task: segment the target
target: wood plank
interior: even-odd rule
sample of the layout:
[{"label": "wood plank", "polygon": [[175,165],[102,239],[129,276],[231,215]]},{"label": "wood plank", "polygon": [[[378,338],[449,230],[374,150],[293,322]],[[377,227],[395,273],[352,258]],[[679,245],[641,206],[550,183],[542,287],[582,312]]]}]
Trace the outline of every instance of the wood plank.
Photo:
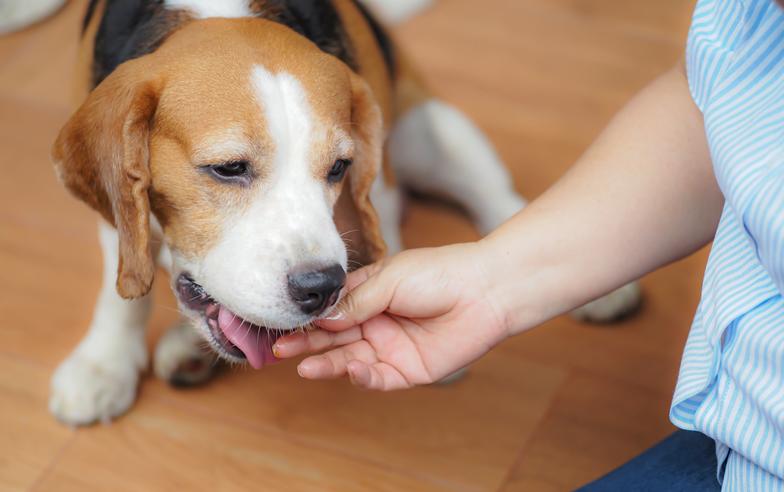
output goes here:
[{"label": "wood plank", "polygon": [[73,437],[74,432],[54,421],[47,412],[48,370],[30,362],[0,355],[0,428],[0,491],[12,491],[27,490],[41,477]]},{"label": "wood plank", "polygon": [[161,398],[183,407],[193,407],[218,419],[227,414],[243,425],[254,426],[267,432],[277,432],[310,442],[316,446],[345,452],[397,470],[401,474],[410,473],[471,490],[490,490],[500,485],[519,450],[549,407],[553,396],[566,378],[566,372],[557,367],[530,363],[524,359],[498,352],[489,356],[474,366],[466,379],[452,386],[423,388],[410,391],[387,394],[360,392],[343,381],[312,383],[297,378],[294,363],[287,363],[258,372],[243,370],[231,371],[206,388],[185,392],[169,388],[157,381],[150,381],[144,388],[141,398]]},{"label": "wood plank", "polygon": [[443,491],[456,490],[446,485],[422,479],[414,474],[398,474],[375,464],[343,456],[338,452],[315,448],[286,436],[268,434],[237,424],[230,418],[224,420],[146,398],[121,424],[80,431],[78,436],[54,467],[33,490],[50,492],[119,491],[185,490],[197,492],[262,490],[267,491],[315,491],[358,492],[370,490],[387,491]]},{"label": "wood plank", "polygon": [[603,475],[660,441],[674,430],[667,418],[669,402],[659,395],[635,386],[621,384],[587,374],[576,372],[564,386],[537,432],[525,447],[502,492],[525,491],[569,491]]}]

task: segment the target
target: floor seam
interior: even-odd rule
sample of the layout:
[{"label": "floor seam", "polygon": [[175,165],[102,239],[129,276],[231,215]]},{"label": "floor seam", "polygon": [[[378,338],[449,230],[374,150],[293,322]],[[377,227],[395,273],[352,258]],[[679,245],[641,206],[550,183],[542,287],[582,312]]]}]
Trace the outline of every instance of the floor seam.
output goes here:
[{"label": "floor seam", "polygon": [[47,465],[42,471],[31,485],[27,489],[28,492],[33,492],[40,487],[45,479],[50,475],[65,453],[72,445],[78,435],[77,431],[73,431],[72,434],[66,442],[58,450]]},{"label": "floor seam", "polygon": [[523,442],[515,455],[515,458],[506,473],[495,492],[502,492],[507,485],[511,482],[514,472],[522,462],[524,454],[530,445],[534,437],[540,429],[542,424],[549,418],[552,413],[561,392],[571,380],[574,376],[574,369],[570,368],[567,375],[557,388],[547,408],[537,420],[532,432],[527,437]]},{"label": "floor seam", "polygon": [[[385,463],[347,452],[339,447],[332,447],[316,441],[312,441],[302,437],[289,434],[272,427],[256,424],[241,418],[221,416],[221,420],[245,429],[263,433],[286,439],[291,442],[308,446],[313,449],[335,454],[368,464],[395,474],[403,476],[414,477],[418,480],[436,485],[451,491],[478,492],[482,490],[468,485],[447,480],[431,475],[391,466]],[[154,399],[169,406],[173,406],[186,411],[191,411],[202,416],[214,418],[217,414],[199,405],[186,405],[175,399],[167,396],[155,395]]]}]

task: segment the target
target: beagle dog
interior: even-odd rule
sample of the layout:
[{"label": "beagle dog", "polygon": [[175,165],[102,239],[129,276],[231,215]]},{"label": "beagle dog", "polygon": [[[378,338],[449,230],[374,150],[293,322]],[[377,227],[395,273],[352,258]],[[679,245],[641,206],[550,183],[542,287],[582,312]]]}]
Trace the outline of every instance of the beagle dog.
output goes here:
[{"label": "beagle dog", "polygon": [[[167,267],[184,320],[163,336],[155,351],[154,373],[173,384],[194,384],[209,378],[212,364],[204,342],[222,359],[259,368],[275,361],[270,347],[281,334],[307,326],[337,303],[348,270],[400,250],[401,186],[443,196],[463,206],[483,233],[494,229],[524,206],[499,158],[483,134],[456,109],[434,98],[367,8],[356,0],[91,0],[85,17],[77,72],[78,108],[59,134],[52,151],[58,177],[73,194],[101,214],[99,233],[104,259],[103,285],[88,334],[53,375],[50,410],[61,420],[74,426],[109,420],[125,412],[134,402],[140,373],[149,364],[144,331],[150,309],[150,290],[157,264]],[[611,302],[609,318],[627,311],[637,298]]]}]

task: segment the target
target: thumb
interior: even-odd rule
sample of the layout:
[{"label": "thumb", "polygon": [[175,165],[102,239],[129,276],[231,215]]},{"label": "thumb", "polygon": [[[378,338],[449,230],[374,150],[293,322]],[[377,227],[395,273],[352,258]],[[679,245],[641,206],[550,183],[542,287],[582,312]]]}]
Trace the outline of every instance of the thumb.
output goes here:
[{"label": "thumb", "polygon": [[329,316],[315,322],[320,328],[330,331],[341,331],[358,325],[384,312],[388,308],[397,283],[392,281],[383,273],[388,271],[380,262],[363,268],[350,274],[347,280],[347,287],[351,290],[339,303]]}]

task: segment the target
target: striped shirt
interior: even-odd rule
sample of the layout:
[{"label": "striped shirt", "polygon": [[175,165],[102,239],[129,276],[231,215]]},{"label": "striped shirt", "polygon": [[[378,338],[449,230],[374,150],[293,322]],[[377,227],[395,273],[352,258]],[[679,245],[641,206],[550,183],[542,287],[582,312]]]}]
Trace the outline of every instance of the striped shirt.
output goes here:
[{"label": "striped shirt", "polygon": [[701,301],[687,342],[670,414],[672,422],[680,428],[699,431],[715,439],[719,466],[717,474],[726,491],[784,490],[784,274],[784,12],[774,0],[700,0],[696,7],[686,53],[688,79],[693,98],[703,114],[715,173],[726,202],[706,271]]}]

